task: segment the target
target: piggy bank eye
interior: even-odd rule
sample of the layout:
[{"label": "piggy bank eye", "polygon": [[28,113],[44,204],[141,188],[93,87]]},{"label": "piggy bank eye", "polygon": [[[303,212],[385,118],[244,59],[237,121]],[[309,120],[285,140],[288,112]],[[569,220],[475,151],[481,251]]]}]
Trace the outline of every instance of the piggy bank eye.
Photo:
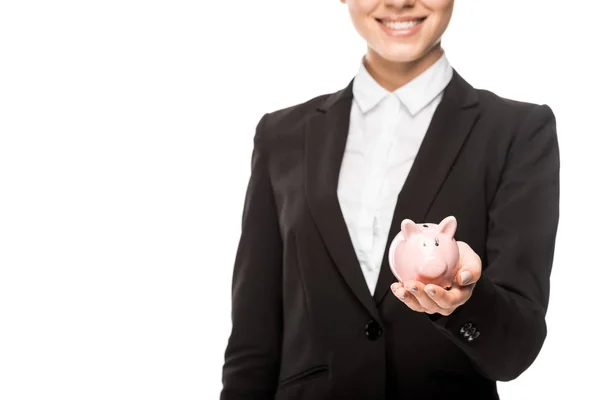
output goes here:
[{"label": "piggy bank eye", "polygon": [[438,238],[435,238],[435,246],[439,246],[439,242]]}]

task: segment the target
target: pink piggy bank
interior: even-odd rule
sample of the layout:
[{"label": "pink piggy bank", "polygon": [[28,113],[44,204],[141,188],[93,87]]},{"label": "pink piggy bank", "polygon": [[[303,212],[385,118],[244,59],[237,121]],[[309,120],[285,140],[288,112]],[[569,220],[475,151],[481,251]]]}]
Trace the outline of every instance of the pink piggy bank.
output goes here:
[{"label": "pink piggy bank", "polygon": [[451,287],[458,269],[459,253],[458,246],[454,238],[457,226],[456,217],[450,216],[445,218],[438,224],[425,223],[417,224],[409,219],[403,220],[400,231],[392,241],[389,251],[389,262],[392,272],[400,283],[412,280],[416,280],[425,284],[434,284],[447,289]]}]

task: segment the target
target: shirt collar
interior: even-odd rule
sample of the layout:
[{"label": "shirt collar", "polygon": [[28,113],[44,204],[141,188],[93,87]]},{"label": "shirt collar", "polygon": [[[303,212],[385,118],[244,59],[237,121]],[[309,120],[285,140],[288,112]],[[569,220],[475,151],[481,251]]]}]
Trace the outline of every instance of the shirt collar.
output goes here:
[{"label": "shirt collar", "polygon": [[[439,95],[443,91],[450,81],[453,74],[453,70],[444,53],[437,61],[426,70],[408,83],[393,92],[399,100],[406,108],[413,117],[417,114]],[[365,67],[363,58],[360,63],[359,70],[354,80],[353,87],[353,95],[362,113],[367,113],[381,102],[385,98],[390,95],[390,92],[381,86],[370,74]]]}]

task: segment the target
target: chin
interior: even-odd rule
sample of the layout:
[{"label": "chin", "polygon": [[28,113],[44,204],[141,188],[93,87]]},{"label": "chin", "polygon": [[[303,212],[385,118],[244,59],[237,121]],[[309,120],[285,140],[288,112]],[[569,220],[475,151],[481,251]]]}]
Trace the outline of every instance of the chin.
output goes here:
[{"label": "chin", "polygon": [[397,48],[384,48],[375,50],[379,56],[386,60],[391,62],[402,63],[408,63],[416,61],[424,57],[428,53],[419,47],[409,48],[404,47],[399,49]]}]

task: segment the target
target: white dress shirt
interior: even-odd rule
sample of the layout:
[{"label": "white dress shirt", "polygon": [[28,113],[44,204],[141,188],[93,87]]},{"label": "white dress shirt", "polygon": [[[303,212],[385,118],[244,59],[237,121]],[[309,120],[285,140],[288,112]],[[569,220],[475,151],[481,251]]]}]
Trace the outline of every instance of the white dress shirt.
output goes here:
[{"label": "white dress shirt", "polygon": [[374,293],[382,262],[397,198],[403,186],[436,108],[441,100],[445,88],[451,79],[453,71],[444,54],[438,61],[413,80],[392,93],[379,85],[365,68],[362,59],[353,83],[353,99],[347,143],[342,164],[337,192],[341,208],[363,273],[370,292]]}]

